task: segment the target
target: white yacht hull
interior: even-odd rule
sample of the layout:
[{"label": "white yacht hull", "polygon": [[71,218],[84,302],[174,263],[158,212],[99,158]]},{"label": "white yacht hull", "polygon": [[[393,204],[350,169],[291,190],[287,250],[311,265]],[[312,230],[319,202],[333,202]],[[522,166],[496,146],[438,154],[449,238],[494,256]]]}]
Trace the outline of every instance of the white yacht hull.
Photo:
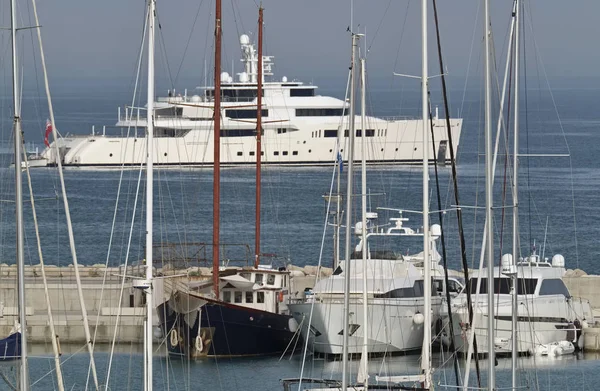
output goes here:
[{"label": "white yacht hull", "polygon": [[[339,129],[339,118],[331,118],[328,122],[311,120],[289,121],[294,126],[284,133],[279,133],[276,123],[264,128],[262,164],[287,165],[314,165],[331,164],[336,161],[336,147],[337,137],[325,137],[325,129]],[[146,159],[145,121],[131,121],[140,128],[122,128],[119,135],[105,134],[67,137],[59,140],[63,166],[88,167],[140,166]],[[212,165],[214,161],[212,124],[207,121],[191,121],[187,119],[158,118],[154,123],[157,128],[180,129],[180,134],[175,131],[176,136],[155,137],[155,164],[166,166],[195,166]],[[423,150],[420,133],[422,128],[420,120],[386,120],[369,117],[369,125],[374,131],[373,136],[367,137],[367,162],[371,164],[405,163],[421,163]],[[256,137],[247,136],[221,136],[221,163],[225,165],[254,165],[256,161]],[[436,156],[432,160],[450,161],[450,148],[444,119],[435,119],[434,124]],[[452,118],[451,123],[454,153],[456,153],[461,132],[462,120]],[[250,125],[224,118],[223,129],[246,129]],[[50,166],[57,164],[54,150],[48,147],[42,154]],[[345,138],[342,142],[342,157],[347,162],[347,153],[343,145]],[[359,147],[355,153],[355,160],[362,160]]]},{"label": "white yacht hull", "polygon": [[[588,301],[576,299],[566,300],[565,296],[542,296],[534,298],[519,299],[517,346],[519,353],[530,353],[535,352],[538,346],[568,339],[569,328],[573,328],[572,323],[576,320],[580,321],[593,319],[592,311]],[[494,330],[495,352],[499,354],[510,354],[512,342],[512,311],[511,296],[501,295],[495,311],[495,326]],[[467,354],[472,328],[469,327],[468,313],[465,306],[458,309],[453,308],[454,340],[456,349],[462,353]],[[484,303],[485,299],[480,299],[480,307],[474,314],[475,331],[478,353],[485,354],[489,353],[487,325],[488,320],[487,307]],[[444,324],[448,324],[448,317],[444,313]]]},{"label": "white yacht hull", "polygon": [[[423,342],[423,323],[414,322],[414,314],[423,312],[423,298],[419,299],[376,299],[369,301],[368,308],[370,323],[368,327],[368,352],[373,353],[384,353],[405,352],[421,349]],[[289,309],[301,328],[302,337],[308,340],[309,345],[315,353],[337,355],[342,354],[343,344],[344,315],[343,300],[340,299],[332,302],[292,304],[288,304]],[[349,338],[348,352],[352,354],[362,353],[363,344],[363,332],[364,328],[360,325]],[[350,307],[351,316],[350,324],[361,325],[363,308],[362,301],[352,300]],[[439,298],[433,297],[433,306],[434,322],[439,315],[441,302]],[[312,315],[310,331],[308,325],[312,308]]]}]

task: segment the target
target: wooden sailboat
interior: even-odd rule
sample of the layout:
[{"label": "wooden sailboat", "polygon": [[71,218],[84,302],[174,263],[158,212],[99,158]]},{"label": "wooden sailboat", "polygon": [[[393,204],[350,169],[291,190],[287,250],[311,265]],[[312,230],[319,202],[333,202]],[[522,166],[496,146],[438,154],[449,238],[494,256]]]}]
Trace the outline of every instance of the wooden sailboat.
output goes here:
[{"label": "wooden sailboat", "polygon": [[[261,153],[256,153],[256,218],[254,262],[252,267],[221,269],[220,254],[222,246],[220,239],[220,193],[221,57],[221,3],[217,1],[215,13],[215,91],[213,104],[214,114],[214,146],[213,203],[212,281],[191,282],[186,288],[176,290],[167,301],[157,306],[162,329],[167,338],[167,347],[171,355],[186,357],[219,356],[249,356],[279,354],[288,349],[296,335],[296,323],[289,313],[286,305],[289,282],[289,273],[285,268],[277,269],[260,264],[260,211]],[[261,151],[262,121],[261,117],[263,73],[262,60],[262,37],[263,11],[261,6],[259,10],[258,32],[259,40],[257,62],[257,120],[256,127],[257,151]]]}]

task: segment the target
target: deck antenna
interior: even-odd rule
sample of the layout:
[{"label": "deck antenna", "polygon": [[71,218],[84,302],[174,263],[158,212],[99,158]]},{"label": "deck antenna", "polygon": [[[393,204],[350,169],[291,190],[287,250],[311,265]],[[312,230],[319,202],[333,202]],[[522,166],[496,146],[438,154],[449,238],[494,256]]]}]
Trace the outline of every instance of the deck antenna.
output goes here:
[{"label": "deck antenna", "polygon": [[544,235],[544,242],[543,242],[541,258],[543,261],[545,254],[546,242],[548,227],[549,216],[547,216],[545,228]]}]

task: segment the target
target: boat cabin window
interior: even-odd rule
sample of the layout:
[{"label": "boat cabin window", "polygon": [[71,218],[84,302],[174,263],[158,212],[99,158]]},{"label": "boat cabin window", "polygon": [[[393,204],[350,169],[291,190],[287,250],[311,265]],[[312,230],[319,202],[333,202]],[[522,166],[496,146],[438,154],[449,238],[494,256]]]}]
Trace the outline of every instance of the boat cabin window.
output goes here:
[{"label": "boat cabin window", "polygon": [[259,273],[258,273],[256,274],[255,275],[255,283],[258,284],[263,284],[263,274]]},{"label": "boat cabin window", "polygon": [[[220,133],[221,137],[255,137],[256,135],[256,129],[254,128],[251,128],[247,129],[221,129]],[[264,131],[261,131],[261,135],[264,135]]]},{"label": "boat cabin window", "polygon": [[[423,297],[424,292],[423,281],[419,280],[420,281],[415,281],[413,287],[407,287],[395,289],[389,291],[382,294],[374,294],[374,298],[412,298]],[[433,285],[432,296],[436,296],[437,292],[436,285]]]},{"label": "boat cabin window", "polygon": [[348,114],[348,110],[340,108],[304,108],[300,109],[296,109],[296,117],[306,117],[337,116],[337,117]]},{"label": "boat cabin window", "polygon": [[298,88],[294,89],[290,89],[290,95],[291,97],[310,96],[314,96],[315,92],[314,88]]},{"label": "boat cabin window", "polygon": [[560,279],[546,279],[543,280],[540,288],[539,295],[563,295],[568,298],[571,297],[569,292],[563,281]]},{"label": "boat cabin window", "polygon": [[240,291],[235,291],[234,294],[234,302],[237,303],[242,303],[242,292]]},{"label": "boat cabin window", "polygon": [[251,291],[247,291],[245,297],[245,302],[248,303],[253,303],[253,292]]},{"label": "boat cabin window", "polygon": [[226,302],[231,302],[231,291],[223,291],[223,301]]},{"label": "boat cabin window", "polygon": [[[257,116],[257,109],[230,109],[225,111],[225,116],[230,118],[241,119],[255,119]],[[268,117],[269,113],[268,114],[268,109],[262,109],[261,112],[262,117]]]},{"label": "boat cabin window", "polygon": [[186,135],[191,130],[187,129],[175,129],[171,128],[155,127],[154,130],[154,136],[158,138],[159,137],[182,137]]},{"label": "boat cabin window", "polygon": [[337,129],[325,129],[324,132],[324,137],[337,137],[337,133],[338,133]]},{"label": "boat cabin window", "polygon": [[242,272],[244,273],[240,273],[240,276],[245,279],[250,280],[251,278],[251,274],[246,272]]},{"label": "boat cabin window", "polygon": [[267,284],[270,285],[274,285],[275,283],[275,275],[273,274],[269,274],[267,278]]},{"label": "boat cabin window", "polygon": [[[375,130],[373,129],[367,129],[365,135],[365,137],[374,137],[375,133]],[[357,129],[356,132],[356,137],[361,137],[362,131],[361,129]],[[344,137],[348,137],[349,133],[349,129],[345,129],[344,133]]]},{"label": "boat cabin window", "polygon": [[[534,294],[538,280],[534,278],[518,278],[518,288],[517,292],[519,295],[528,294]],[[499,294],[510,294],[511,283],[509,278],[494,278],[494,293]],[[469,281],[469,290],[474,295],[477,291],[477,278],[471,278]],[[480,293],[483,294],[487,294],[487,278],[482,278],[481,280]]]},{"label": "boat cabin window", "polygon": [[256,302],[259,303],[264,303],[264,292],[257,292],[257,298]]},{"label": "boat cabin window", "polygon": [[334,271],[332,275],[337,275],[341,274],[343,270],[342,269],[339,265]]},{"label": "boat cabin window", "polygon": [[[240,89],[222,88],[221,91],[222,101],[250,101],[254,100],[257,96],[257,89]],[[206,97],[210,98],[214,98],[214,92],[213,88],[205,91]],[[264,97],[264,88],[261,93]]]},{"label": "boat cabin window", "polygon": [[448,290],[450,294],[455,293],[457,294],[461,292],[463,288],[462,284],[455,280],[449,280],[448,283]]},{"label": "boat cabin window", "polygon": [[165,108],[155,109],[155,116],[158,117],[181,117],[183,112],[183,108],[181,107],[167,107]]}]

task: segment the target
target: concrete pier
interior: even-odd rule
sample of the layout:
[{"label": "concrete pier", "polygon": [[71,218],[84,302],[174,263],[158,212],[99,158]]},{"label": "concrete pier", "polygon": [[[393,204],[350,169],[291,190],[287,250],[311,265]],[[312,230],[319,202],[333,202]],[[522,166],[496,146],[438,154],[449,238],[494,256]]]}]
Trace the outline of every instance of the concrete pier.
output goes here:
[{"label": "concrete pier", "polygon": [[[146,268],[142,265],[130,266],[126,271],[123,267],[105,268],[103,264],[79,267],[83,288],[83,294],[92,334],[96,336],[96,344],[111,343],[118,318],[117,340],[126,343],[143,343],[143,323],[145,316],[145,297],[141,291],[132,287],[132,282],[129,277],[123,285],[121,276],[142,277]],[[61,342],[65,344],[85,344],[85,337],[75,277],[75,268],[71,265],[66,267],[45,266],[55,328]],[[45,296],[40,265],[26,267],[26,298],[29,338],[32,343],[51,343]],[[17,265],[0,264],[0,337],[8,335],[18,317],[16,279]],[[162,277],[155,280],[155,299],[160,302],[167,299],[173,290],[185,287],[190,280],[211,279],[212,269],[204,267],[181,269],[165,268],[155,270],[155,275]],[[569,270],[563,279],[573,296],[589,299],[596,318],[600,320],[600,276],[588,275],[580,270]],[[291,274],[290,295],[293,300],[302,298],[306,289],[314,286],[317,276],[326,277],[332,274],[332,269],[313,266],[299,267],[291,265],[287,268]],[[600,328],[596,328],[593,320],[586,320],[590,327],[584,333],[585,348],[600,351]]]}]

